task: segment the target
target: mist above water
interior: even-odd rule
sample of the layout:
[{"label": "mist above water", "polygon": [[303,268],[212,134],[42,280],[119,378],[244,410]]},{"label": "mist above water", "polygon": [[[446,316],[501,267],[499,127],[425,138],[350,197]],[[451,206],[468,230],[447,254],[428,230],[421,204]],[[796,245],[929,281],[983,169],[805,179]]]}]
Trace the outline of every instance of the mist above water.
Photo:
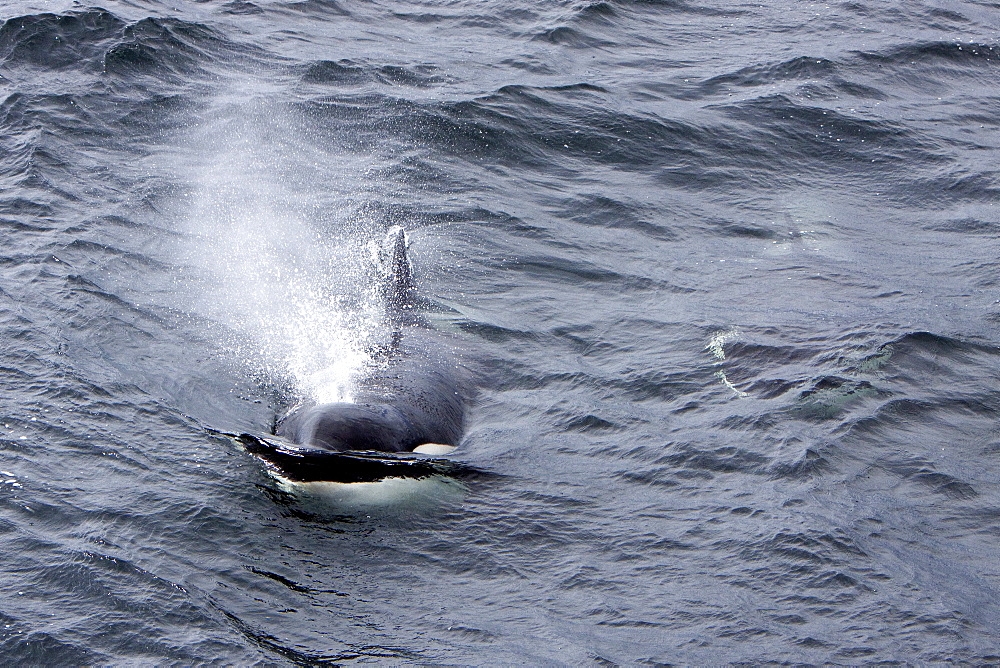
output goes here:
[{"label": "mist above water", "polygon": [[365,344],[375,335],[384,307],[373,288],[364,231],[343,203],[325,201],[360,175],[349,170],[365,168],[346,159],[339,184],[331,183],[304,205],[303,188],[319,188],[318,179],[330,175],[330,165],[311,165],[298,153],[305,143],[295,135],[288,106],[254,101],[225,108],[229,117],[206,124],[191,135],[187,148],[200,157],[191,179],[193,185],[187,229],[187,260],[198,268],[203,286],[202,308],[229,327],[232,334],[225,343],[247,367],[265,372],[275,382],[290,384],[295,395],[319,402],[351,401],[352,380],[368,360]]}]

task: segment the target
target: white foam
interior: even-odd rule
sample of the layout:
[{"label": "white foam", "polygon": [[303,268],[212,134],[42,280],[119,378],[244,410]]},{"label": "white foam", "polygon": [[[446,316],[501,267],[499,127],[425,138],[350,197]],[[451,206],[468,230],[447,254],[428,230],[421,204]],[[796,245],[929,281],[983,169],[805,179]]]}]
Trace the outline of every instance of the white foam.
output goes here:
[{"label": "white foam", "polygon": [[294,482],[275,475],[281,487],[308,505],[320,505],[332,510],[352,512],[361,511],[368,512],[379,509],[402,510],[426,510],[438,507],[447,502],[460,500],[469,489],[457,479],[436,475],[418,479],[397,477],[388,478],[375,482],[340,483],[323,481],[309,482]]}]

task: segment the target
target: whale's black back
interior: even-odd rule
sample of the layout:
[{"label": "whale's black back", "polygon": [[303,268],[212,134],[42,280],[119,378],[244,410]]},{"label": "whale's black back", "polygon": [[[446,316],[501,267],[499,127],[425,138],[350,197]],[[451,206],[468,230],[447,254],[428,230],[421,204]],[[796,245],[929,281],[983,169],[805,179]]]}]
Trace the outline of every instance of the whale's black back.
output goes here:
[{"label": "whale's black back", "polygon": [[409,451],[422,444],[433,443],[457,445],[463,433],[465,409],[474,392],[471,372],[462,364],[452,337],[417,326],[403,327],[392,351],[372,364],[374,368],[358,383],[354,402],[313,405],[295,410],[278,424],[276,434],[301,445],[339,451],[360,450],[377,450],[387,452]]},{"label": "whale's black back", "polygon": [[381,368],[359,384],[357,399],[359,403],[383,403],[393,405],[408,422],[412,431],[410,441],[404,449],[411,449],[424,443],[436,443],[457,445],[463,433],[465,410],[474,392],[474,385],[471,371],[465,366],[459,342],[452,337],[424,327],[409,326],[402,329],[395,348],[388,358],[379,364]]},{"label": "whale's black back", "polygon": [[374,354],[369,371],[357,384],[354,402],[300,406],[280,421],[275,432],[278,436],[308,448],[339,452],[362,451],[405,452],[427,443],[457,445],[463,434],[466,407],[475,390],[471,371],[463,364],[460,342],[453,337],[431,329],[417,311],[414,282],[404,234],[401,228],[392,228],[377,250],[375,260],[386,305],[386,326],[389,331],[389,343]]}]

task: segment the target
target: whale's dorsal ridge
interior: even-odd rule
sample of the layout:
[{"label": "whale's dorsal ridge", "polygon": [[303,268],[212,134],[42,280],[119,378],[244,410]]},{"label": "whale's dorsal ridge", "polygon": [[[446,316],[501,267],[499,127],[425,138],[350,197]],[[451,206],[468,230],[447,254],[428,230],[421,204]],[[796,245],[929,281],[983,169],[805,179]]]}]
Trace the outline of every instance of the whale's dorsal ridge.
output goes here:
[{"label": "whale's dorsal ridge", "polygon": [[382,282],[382,289],[389,309],[411,308],[415,302],[415,286],[412,267],[408,254],[409,240],[402,226],[395,225],[389,228],[381,242],[375,245],[373,254],[376,268]]}]

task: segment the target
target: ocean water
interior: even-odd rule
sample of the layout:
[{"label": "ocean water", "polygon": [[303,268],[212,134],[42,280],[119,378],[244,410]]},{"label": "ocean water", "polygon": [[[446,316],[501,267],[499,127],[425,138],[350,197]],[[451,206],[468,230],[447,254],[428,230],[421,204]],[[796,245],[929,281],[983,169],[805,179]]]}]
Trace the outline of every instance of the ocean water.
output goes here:
[{"label": "ocean water", "polygon": [[[313,665],[348,663],[482,665],[1000,663],[1000,242],[1000,7],[981,0],[802,2],[656,1],[112,0],[96,2],[11,0],[0,6],[0,657],[8,665],[159,664]],[[478,480],[436,482],[386,500],[292,493],[235,443],[209,431],[268,433],[278,412],[296,399],[347,400],[381,331],[367,244],[395,224],[406,227],[423,295],[433,303],[435,325],[461,335],[483,360],[482,390],[454,459],[491,473]]]}]

